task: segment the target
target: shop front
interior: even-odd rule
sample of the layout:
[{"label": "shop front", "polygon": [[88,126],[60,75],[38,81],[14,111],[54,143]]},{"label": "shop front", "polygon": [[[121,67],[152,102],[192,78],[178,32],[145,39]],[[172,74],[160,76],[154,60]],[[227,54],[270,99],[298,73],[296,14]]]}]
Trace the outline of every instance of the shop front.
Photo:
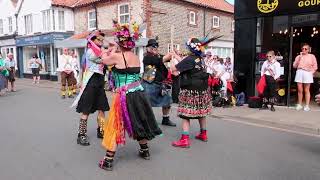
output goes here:
[{"label": "shop front", "polygon": [[10,53],[12,53],[14,57],[14,59],[16,62],[17,65],[17,57],[16,48],[15,35],[8,35],[10,36],[6,36],[0,37],[0,51],[3,57],[5,57]]},{"label": "shop front", "polygon": [[[250,0],[244,1],[240,0],[236,0],[235,5],[235,18],[236,22],[235,35],[235,71],[239,77],[239,91],[244,91],[250,96],[256,95],[256,83],[260,76],[260,71],[262,63],[266,60],[266,54],[268,50],[274,50],[281,65],[281,76],[278,82],[278,105],[294,105],[296,100],[297,90],[294,82],[295,72],[297,70],[292,67],[293,62],[296,56],[300,54],[301,50],[301,45],[305,43],[309,44],[312,48],[312,52],[317,58],[320,65],[320,0]],[[312,86],[312,94],[318,93],[319,85],[318,83],[320,76],[316,72],[315,77],[315,82]]]},{"label": "shop front", "polygon": [[56,70],[58,65],[57,60],[57,55],[58,55],[57,51],[54,47],[54,42],[58,40],[62,40],[68,38],[73,34],[67,33],[47,33],[49,34],[44,34],[32,36],[24,37],[16,37],[16,43],[18,54],[18,66],[20,70],[20,77],[24,77],[28,78],[32,76],[31,70],[29,66],[29,61],[34,55],[38,55],[42,62],[42,68],[40,74],[43,79],[47,79],[57,81],[57,74]]}]

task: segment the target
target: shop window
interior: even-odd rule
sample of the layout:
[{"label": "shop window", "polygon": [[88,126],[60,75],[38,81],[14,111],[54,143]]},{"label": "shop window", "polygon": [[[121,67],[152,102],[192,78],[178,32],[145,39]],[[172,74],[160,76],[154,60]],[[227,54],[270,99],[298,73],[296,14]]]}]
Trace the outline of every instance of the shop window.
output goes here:
[{"label": "shop window", "polygon": [[25,34],[31,34],[33,31],[33,26],[32,15],[30,14],[25,16],[24,17],[25,30]]},{"label": "shop window", "polygon": [[232,57],[232,52],[233,54],[232,48],[224,48],[220,47],[217,47],[213,48],[213,53],[214,55],[218,55],[220,58]]},{"label": "shop window", "polygon": [[126,24],[130,22],[130,15],[129,4],[121,4],[123,5],[119,5],[118,8],[118,17],[119,19],[117,20],[121,23],[119,24]]},{"label": "shop window", "polygon": [[96,29],[96,12],[94,11],[89,11],[88,14],[88,28],[89,30],[93,30]]},{"label": "shop window", "polygon": [[[173,49],[176,50],[180,50],[180,45],[178,44],[173,44]],[[171,44],[168,44],[168,52],[169,52],[173,51],[171,49]]]},{"label": "shop window", "polygon": [[42,11],[43,28],[43,31],[50,31],[51,29],[51,21],[50,10],[45,10],[47,11]]},{"label": "shop window", "polygon": [[4,33],[3,26],[3,19],[0,19],[0,34],[3,34]]},{"label": "shop window", "polygon": [[189,24],[192,25],[196,25],[196,13],[194,11],[190,11],[189,14]]},{"label": "shop window", "polygon": [[59,25],[59,29],[60,31],[64,31],[65,29],[65,12],[63,11],[58,11],[58,17]]},{"label": "shop window", "polygon": [[213,16],[213,28],[219,28],[220,26],[220,17],[216,16]]},{"label": "shop window", "polygon": [[12,17],[8,17],[8,25],[9,33],[12,33],[13,31],[12,21]]}]

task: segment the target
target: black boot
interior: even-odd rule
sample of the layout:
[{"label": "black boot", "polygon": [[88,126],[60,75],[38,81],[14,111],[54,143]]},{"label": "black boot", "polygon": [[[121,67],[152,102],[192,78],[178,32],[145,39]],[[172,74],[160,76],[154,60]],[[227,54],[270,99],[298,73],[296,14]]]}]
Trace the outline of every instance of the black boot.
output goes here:
[{"label": "black boot", "polygon": [[100,168],[108,171],[112,171],[113,169],[113,161],[115,153],[116,152],[107,151],[106,155],[103,160],[102,159],[99,163],[99,166]]},{"label": "black boot", "polygon": [[89,146],[90,144],[88,137],[86,134],[78,134],[77,143],[78,144],[79,144],[83,146]]},{"label": "black boot", "polygon": [[98,138],[102,139],[103,137],[103,131],[99,126],[97,129],[97,138]]},{"label": "black boot", "polygon": [[269,109],[273,112],[275,112],[275,109],[273,105],[271,105],[271,109]]},{"label": "black boot", "polygon": [[85,119],[80,119],[79,125],[78,136],[77,140],[77,144],[79,144],[83,146],[88,146],[90,145],[88,137],[86,134],[87,132],[87,120]]},{"label": "black boot", "polygon": [[268,108],[268,106],[265,102],[260,109],[261,110],[267,110]]},{"label": "black boot", "polygon": [[163,117],[162,124],[163,125],[167,126],[176,127],[176,124],[172,122],[169,118],[170,117]]},{"label": "black boot", "polygon": [[140,144],[139,156],[144,159],[146,160],[150,160],[150,156],[149,149],[147,144]]}]

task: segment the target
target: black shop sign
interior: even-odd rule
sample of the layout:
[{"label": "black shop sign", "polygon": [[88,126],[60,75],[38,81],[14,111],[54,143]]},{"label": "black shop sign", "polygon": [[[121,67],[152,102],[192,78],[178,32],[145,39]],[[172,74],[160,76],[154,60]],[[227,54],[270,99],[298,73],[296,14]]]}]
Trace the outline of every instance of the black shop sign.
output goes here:
[{"label": "black shop sign", "polygon": [[320,14],[320,0],[236,0],[235,5],[235,14],[236,18],[246,18],[264,16],[275,16],[280,15],[295,14],[310,13],[318,11]]}]

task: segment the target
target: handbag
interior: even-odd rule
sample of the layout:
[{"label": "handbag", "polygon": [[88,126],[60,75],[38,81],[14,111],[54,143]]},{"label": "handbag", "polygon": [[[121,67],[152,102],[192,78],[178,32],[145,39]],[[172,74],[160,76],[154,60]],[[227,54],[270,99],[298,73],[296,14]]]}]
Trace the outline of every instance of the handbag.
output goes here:
[{"label": "handbag", "polygon": [[162,83],[160,86],[161,90],[161,96],[171,95],[172,90],[172,86],[171,85],[166,83]]},{"label": "handbag", "polygon": [[258,82],[256,87],[259,95],[262,95],[264,92],[266,85],[266,79],[264,74],[263,76],[261,76],[260,80],[258,81],[260,82]]}]

